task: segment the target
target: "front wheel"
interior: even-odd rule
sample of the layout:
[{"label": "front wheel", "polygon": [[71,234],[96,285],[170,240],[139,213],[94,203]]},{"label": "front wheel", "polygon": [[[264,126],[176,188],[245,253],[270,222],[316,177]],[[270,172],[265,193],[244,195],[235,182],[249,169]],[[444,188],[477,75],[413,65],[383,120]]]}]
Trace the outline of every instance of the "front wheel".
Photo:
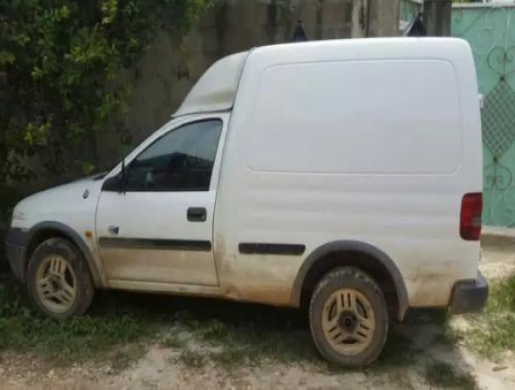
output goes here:
[{"label": "front wheel", "polygon": [[389,320],[387,308],[383,294],[373,279],[364,272],[356,268],[350,267],[342,267],[329,272],[317,285],[311,299],[309,316],[312,335],[316,346],[324,358],[337,365],[348,367],[357,367],[369,365],[376,360],[383,348],[387,337]]},{"label": "front wheel", "polygon": [[90,306],[94,293],[94,288],[88,267],[80,251],[71,243],[67,240],[62,238],[53,238],[45,241],[37,247],[30,259],[27,271],[27,286],[29,295],[34,305],[40,312],[48,317],[61,320],[83,314]]}]

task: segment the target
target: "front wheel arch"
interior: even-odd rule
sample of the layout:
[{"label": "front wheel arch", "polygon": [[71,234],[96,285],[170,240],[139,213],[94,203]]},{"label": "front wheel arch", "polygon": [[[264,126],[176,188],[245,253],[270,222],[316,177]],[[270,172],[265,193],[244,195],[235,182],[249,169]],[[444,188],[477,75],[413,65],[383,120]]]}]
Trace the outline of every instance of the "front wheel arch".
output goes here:
[{"label": "front wheel arch", "polygon": [[76,231],[63,223],[51,221],[46,221],[37,224],[32,227],[29,232],[28,235],[27,245],[24,257],[24,264],[23,268],[24,272],[24,279],[26,278],[28,263],[36,248],[42,243],[48,239],[53,238],[62,238],[66,239],[76,246],[86,260],[95,288],[103,288],[105,284],[101,271],[98,266],[93,257],[90,250],[84,241]]},{"label": "front wheel arch", "polygon": [[32,254],[28,264],[26,282],[28,294],[35,308],[42,314],[52,319],[63,320],[84,314],[90,306],[94,296],[95,290],[89,269],[80,250],[69,240],[60,236],[44,240]]}]

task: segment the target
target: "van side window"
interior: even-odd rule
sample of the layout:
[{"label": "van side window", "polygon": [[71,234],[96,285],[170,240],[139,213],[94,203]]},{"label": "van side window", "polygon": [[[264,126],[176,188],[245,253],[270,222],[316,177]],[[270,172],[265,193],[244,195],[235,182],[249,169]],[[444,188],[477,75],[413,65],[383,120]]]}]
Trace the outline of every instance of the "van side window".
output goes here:
[{"label": "van side window", "polygon": [[149,191],[153,192],[162,191],[208,191],[222,127],[222,122],[218,120],[206,120],[185,125],[169,132],[157,140],[146,149],[129,165],[126,191],[139,192]]}]

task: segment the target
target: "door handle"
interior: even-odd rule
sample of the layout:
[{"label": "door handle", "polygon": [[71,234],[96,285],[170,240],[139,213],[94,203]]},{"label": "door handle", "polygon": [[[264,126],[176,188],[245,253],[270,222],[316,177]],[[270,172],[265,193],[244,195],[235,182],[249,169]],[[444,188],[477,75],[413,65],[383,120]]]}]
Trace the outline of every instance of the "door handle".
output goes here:
[{"label": "door handle", "polygon": [[110,234],[117,235],[119,234],[119,227],[117,226],[109,226],[108,229],[108,231]]},{"label": "door handle", "polygon": [[187,211],[187,220],[191,222],[205,222],[207,217],[207,212],[206,208],[200,207],[189,207]]}]

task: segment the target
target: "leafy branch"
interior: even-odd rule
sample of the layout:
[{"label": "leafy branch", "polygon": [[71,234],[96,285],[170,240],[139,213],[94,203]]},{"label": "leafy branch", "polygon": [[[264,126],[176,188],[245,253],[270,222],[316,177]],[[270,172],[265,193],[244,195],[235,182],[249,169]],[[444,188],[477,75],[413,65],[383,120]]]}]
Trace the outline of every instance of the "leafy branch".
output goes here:
[{"label": "leafy branch", "polygon": [[22,162],[34,156],[42,164],[37,173],[57,175],[90,166],[85,157],[96,153],[96,139],[109,121],[124,113],[131,86],[118,80],[119,73],[139,59],[160,27],[179,39],[187,33],[209,0],[3,0],[0,5],[0,180],[4,183],[22,180],[35,173]]}]

